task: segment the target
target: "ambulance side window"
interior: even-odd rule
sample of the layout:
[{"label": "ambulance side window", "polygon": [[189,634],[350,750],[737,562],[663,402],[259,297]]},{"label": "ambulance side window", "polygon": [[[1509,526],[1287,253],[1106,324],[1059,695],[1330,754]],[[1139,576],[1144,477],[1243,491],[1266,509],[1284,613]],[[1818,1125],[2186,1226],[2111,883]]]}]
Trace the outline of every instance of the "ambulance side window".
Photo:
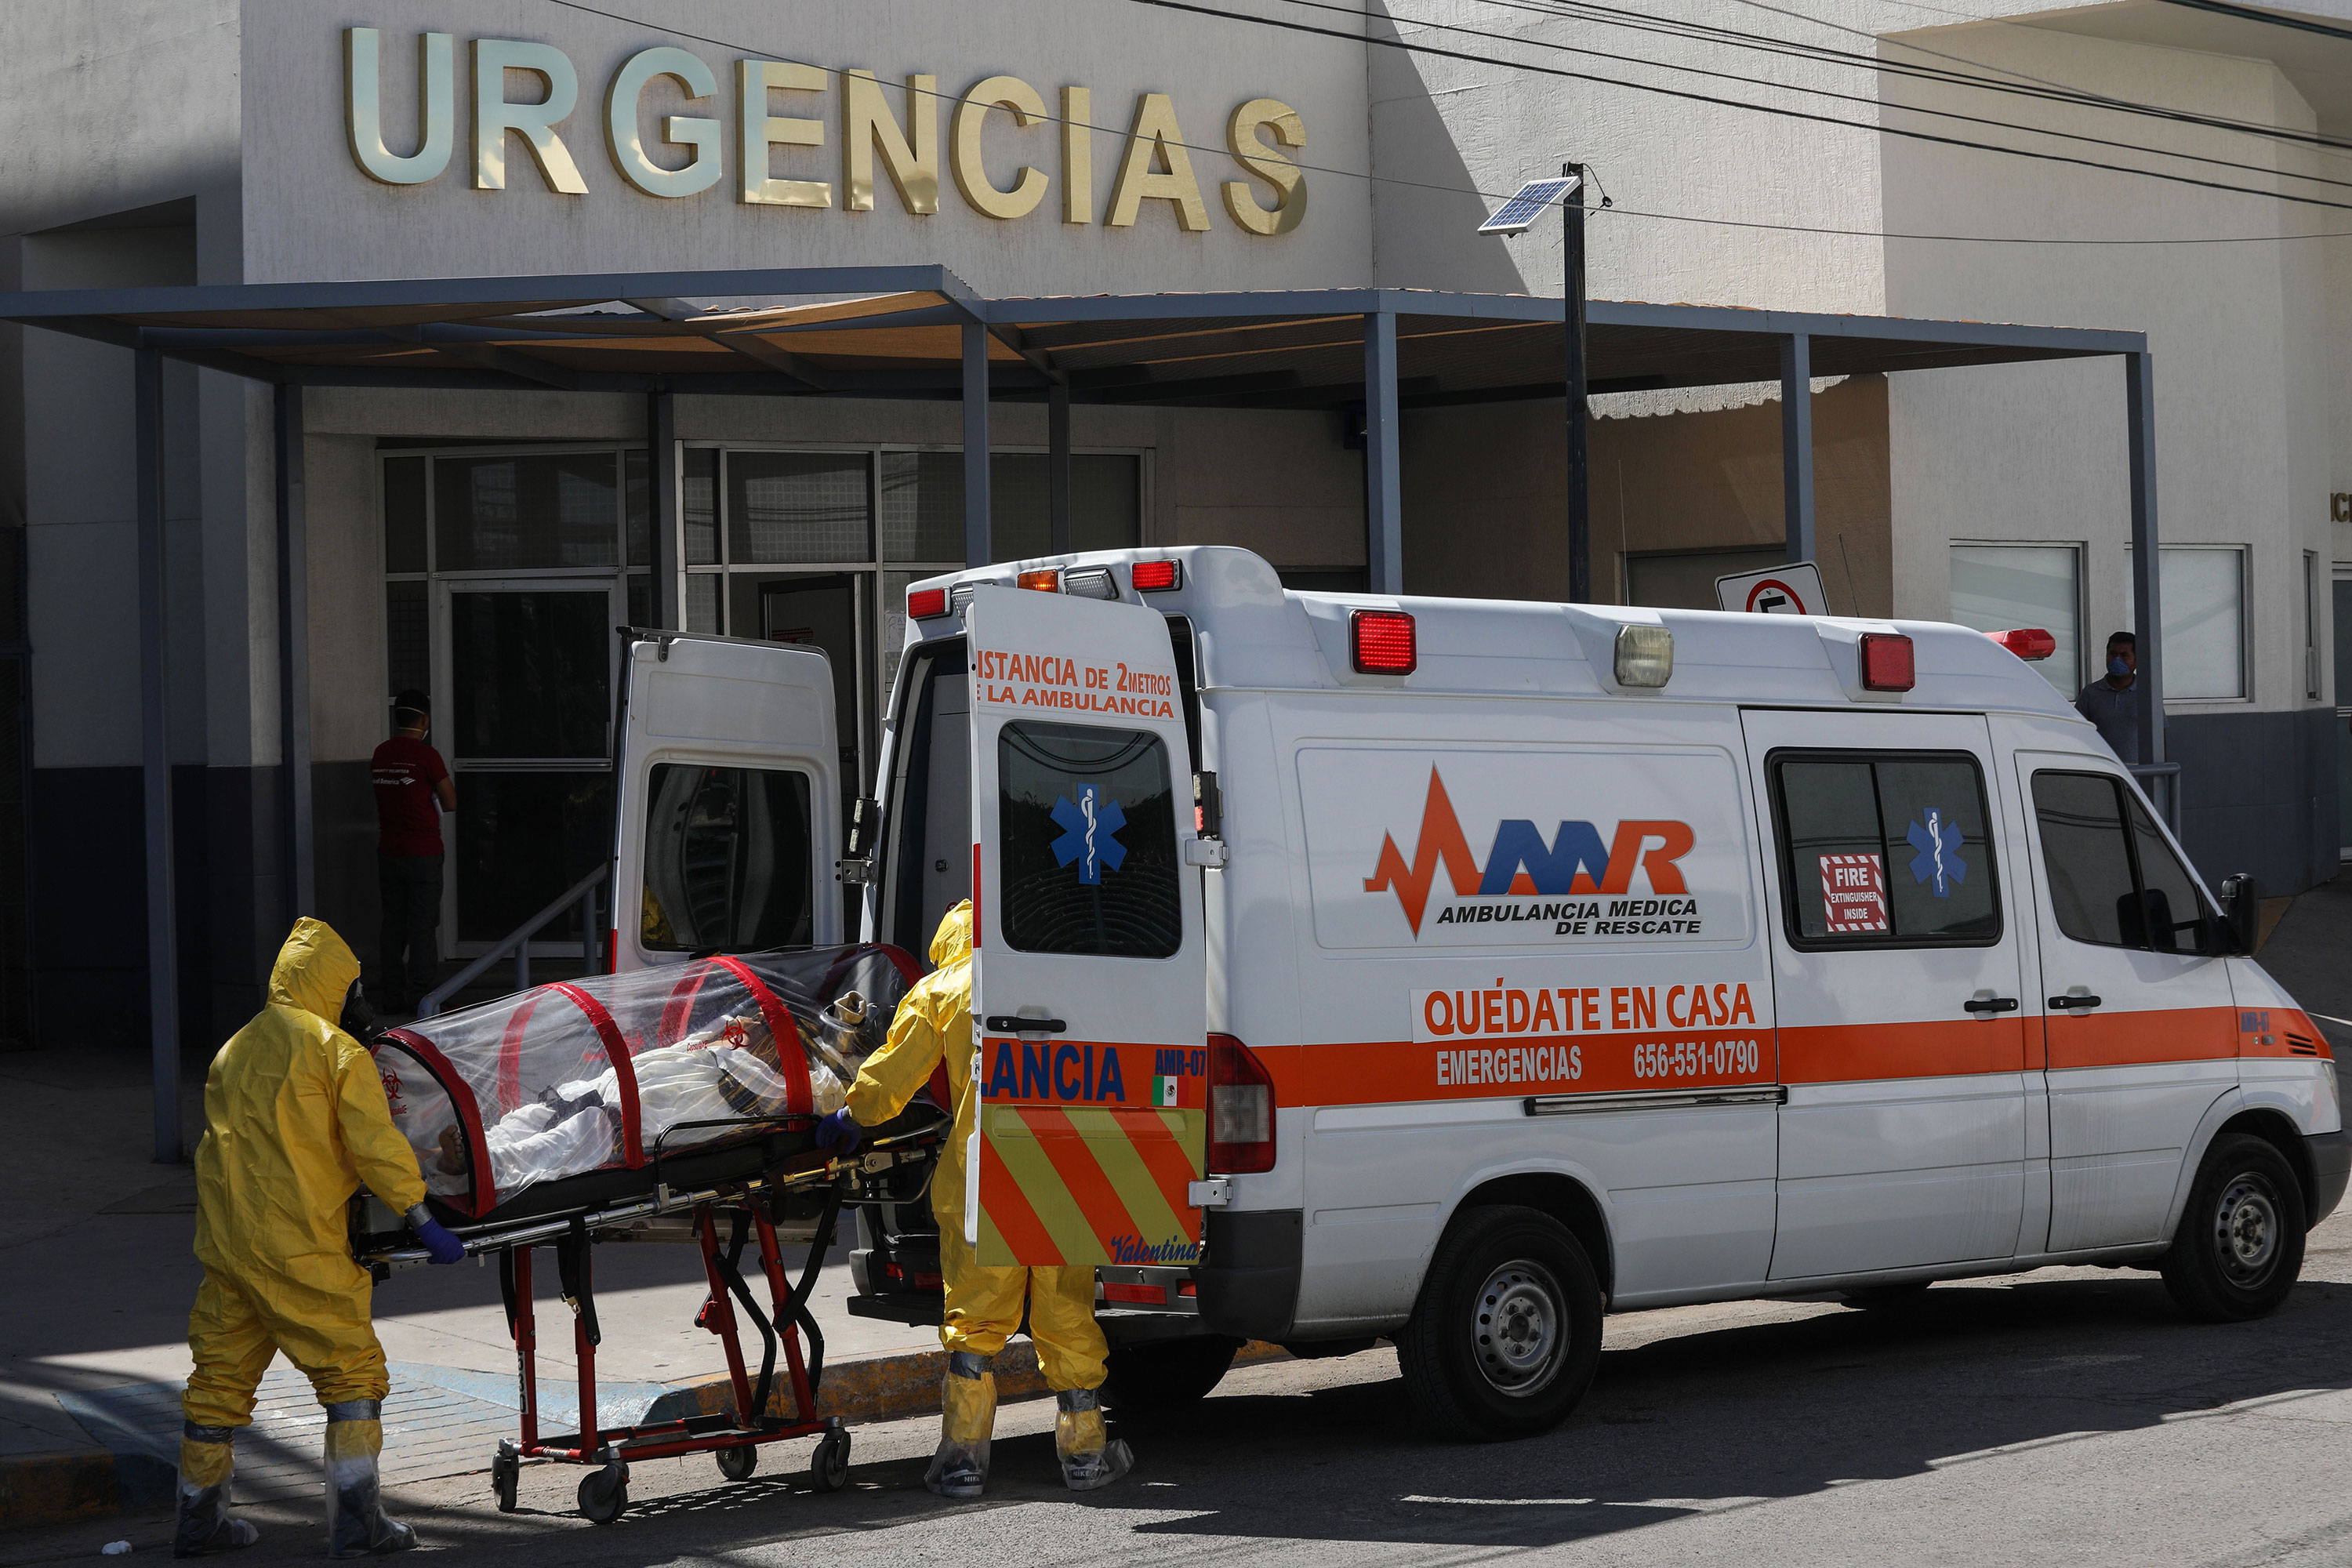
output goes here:
[{"label": "ambulance side window", "polygon": [[2072,940],[2092,944],[2197,954],[2219,951],[2219,919],[2208,909],[2186,868],[2161,837],[2143,805],[2112,774],[2043,771],[2033,774],[2032,791],[2052,904],[2061,932]]},{"label": "ambulance side window", "polygon": [[1181,948],[1182,932],[1174,795],[1167,748],[1150,732],[1034,721],[1007,723],[999,732],[998,757],[1002,895],[1006,942],[1024,952],[1157,959],[1171,956]]},{"label": "ambulance side window", "polygon": [[1815,949],[1990,944],[2000,939],[2001,928],[1983,783],[1974,756],[1964,752],[1775,752],[1769,762],[1780,836],[1788,933],[1792,945]]},{"label": "ambulance side window", "polygon": [[659,952],[751,951],[810,942],[813,914],[809,858],[812,831],[810,776],[798,771],[660,763],[650,770],[644,853],[644,894],[639,917],[641,946]]}]

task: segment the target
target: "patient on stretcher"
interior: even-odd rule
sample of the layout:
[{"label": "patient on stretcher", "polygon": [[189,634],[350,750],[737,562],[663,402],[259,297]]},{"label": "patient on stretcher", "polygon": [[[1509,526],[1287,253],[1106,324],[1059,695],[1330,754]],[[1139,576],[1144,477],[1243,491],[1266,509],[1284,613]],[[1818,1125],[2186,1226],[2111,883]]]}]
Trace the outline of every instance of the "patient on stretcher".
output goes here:
[{"label": "patient on stretcher", "polygon": [[[638,1100],[640,1142],[648,1153],[725,1135],[730,1124],[785,1114],[791,1088],[767,1023],[756,1010],[721,1017],[674,1044],[637,1053],[631,1058]],[[483,1130],[494,1185],[500,1194],[623,1163],[626,1155],[618,1072],[609,1066],[599,1073],[554,1085]],[[863,998],[850,991],[827,1006],[813,1030],[794,1026],[807,1067],[811,1101],[817,1115],[840,1108],[869,1045]],[[442,1130],[429,1175],[462,1179],[469,1173],[470,1152],[459,1127]]]}]

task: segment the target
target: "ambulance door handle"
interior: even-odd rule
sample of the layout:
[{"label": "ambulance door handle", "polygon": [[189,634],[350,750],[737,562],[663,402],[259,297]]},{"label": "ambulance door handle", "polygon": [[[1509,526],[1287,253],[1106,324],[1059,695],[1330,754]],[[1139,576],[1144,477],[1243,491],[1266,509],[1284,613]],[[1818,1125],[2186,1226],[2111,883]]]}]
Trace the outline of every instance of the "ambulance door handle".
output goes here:
[{"label": "ambulance door handle", "polygon": [[1973,1014],[1997,1014],[2016,1011],[2020,1005],[2018,999],[1999,997],[1976,997],[1964,1003],[1964,1009]]},{"label": "ambulance door handle", "polygon": [[1069,1027],[1064,1019],[1000,1015],[985,1016],[984,1028],[991,1034],[1063,1034]]},{"label": "ambulance door handle", "polygon": [[2103,1000],[2100,996],[2088,994],[2065,994],[2048,997],[2047,1004],[2053,1011],[2085,1010],[2099,1007]]}]

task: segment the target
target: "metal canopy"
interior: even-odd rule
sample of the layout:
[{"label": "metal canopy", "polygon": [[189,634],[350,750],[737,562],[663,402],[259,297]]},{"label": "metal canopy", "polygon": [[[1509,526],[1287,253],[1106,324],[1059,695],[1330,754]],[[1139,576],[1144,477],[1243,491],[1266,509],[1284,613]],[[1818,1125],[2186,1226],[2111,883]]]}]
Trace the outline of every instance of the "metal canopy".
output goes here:
[{"label": "metal canopy", "polygon": [[[1564,368],[1557,301],[1529,297],[1375,289],[983,300],[942,267],[786,269],[59,291],[0,295],[0,318],[93,338],[277,384],[935,398],[962,395],[965,326],[986,329],[990,395],[1021,400],[1063,385],[1077,402],[1336,408],[1365,403],[1367,319],[1394,318],[1396,398],[1402,406],[1559,396]],[[1790,338],[1811,338],[1812,374],[1827,376],[2143,352],[2141,333],[1619,302],[1590,305],[1591,390],[1601,392],[1778,381]],[[779,301],[705,308],[709,300]]]}]

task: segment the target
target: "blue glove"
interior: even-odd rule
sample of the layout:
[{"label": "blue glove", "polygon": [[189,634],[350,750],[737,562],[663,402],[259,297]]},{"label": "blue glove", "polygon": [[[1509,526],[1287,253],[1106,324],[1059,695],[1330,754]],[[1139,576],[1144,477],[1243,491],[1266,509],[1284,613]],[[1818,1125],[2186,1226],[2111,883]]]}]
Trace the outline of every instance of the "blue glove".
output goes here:
[{"label": "blue glove", "polygon": [[820,1148],[837,1149],[844,1157],[854,1152],[864,1140],[864,1130],[845,1108],[829,1113],[818,1121],[815,1130],[815,1142]]},{"label": "blue glove", "polygon": [[450,1231],[433,1218],[422,1204],[407,1210],[406,1217],[409,1228],[427,1251],[434,1265],[440,1266],[455,1265],[463,1261],[467,1256],[464,1243]]}]

